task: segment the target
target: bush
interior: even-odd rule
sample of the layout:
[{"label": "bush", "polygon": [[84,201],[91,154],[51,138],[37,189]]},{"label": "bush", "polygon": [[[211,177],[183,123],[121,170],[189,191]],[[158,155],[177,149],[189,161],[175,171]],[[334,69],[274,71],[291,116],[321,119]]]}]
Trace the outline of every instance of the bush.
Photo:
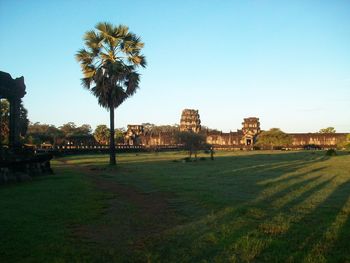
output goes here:
[{"label": "bush", "polygon": [[183,160],[186,162],[191,162],[192,161],[190,157],[185,157]]},{"label": "bush", "polygon": [[334,149],[330,149],[326,151],[326,156],[336,156],[337,154],[337,153]]},{"label": "bush", "polygon": [[200,157],[199,160],[204,161],[206,161],[206,158],[204,157]]}]

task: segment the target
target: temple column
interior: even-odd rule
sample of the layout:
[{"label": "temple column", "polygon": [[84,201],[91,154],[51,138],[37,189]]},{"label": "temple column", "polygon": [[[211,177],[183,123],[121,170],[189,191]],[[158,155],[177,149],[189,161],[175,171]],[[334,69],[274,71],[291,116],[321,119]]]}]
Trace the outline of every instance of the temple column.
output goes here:
[{"label": "temple column", "polygon": [[18,147],[20,144],[20,107],[21,99],[15,98],[9,100],[10,106],[9,126],[9,143],[10,147]]}]

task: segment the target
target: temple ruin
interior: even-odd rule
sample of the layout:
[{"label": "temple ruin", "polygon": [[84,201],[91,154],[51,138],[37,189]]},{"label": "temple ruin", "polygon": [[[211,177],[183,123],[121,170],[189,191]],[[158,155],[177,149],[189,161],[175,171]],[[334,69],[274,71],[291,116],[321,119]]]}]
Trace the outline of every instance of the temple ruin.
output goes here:
[{"label": "temple ruin", "polygon": [[0,71],[0,99],[7,99],[10,105],[9,122],[9,145],[0,145],[0,184],[10,181],[19,181],[29,179],[34,175],[52,173],[50,165],[50,161],[52,158],[52,154],[36,154],[33,149],[30,149],[23,146],[20,139],[20,105],[22,99],[26,93],[26,88],[23,77],[13,79],[10,74]]},{"label": "temple ruin", "polygon": [[180,121],[180,131],[190,131],[195,132],[197,133],[201,131],[201,125],[200,116],[198,112],[198,110],[188,109],[184,109],[182,112],[181,118]]},{"label": "temple ruin", "polygon": [[[212,145],[217,149],[252,149],[256,146],[258,135],[263,131],[261,131],[259,118],[254,117],[244,118],[241,129],[239,129],[235,132],[226,133],[214,130],[212,131],[205,131],[201,129],[201,125],[200,116],[198,110],[188,109],[184,109],[182,112],[180,122],[179,131],[202,132],[206,137],[206,142]],[[313,146],[319,148],[329,148],[336,147],[338,143],[344,140],[347,134],[345,133],[290,133],[293,141],[289,148],[298,149],[302,149]],[[132,145],[141,145],[146,147],[157,146],[165,146],[174,145],[176,142],[174,133],[164,132],[159,132],[155,134],[144,132],[142,125],[128,125],[128,130],[126,134],[126,143]]]},{"label": "temple ruin", "polygon": [[24,83],[24,78],[22,77],[14,79],[8,73],[0,71],[0,99],[7,99],[10,105],[9,134],[9,146],[12,148],[16,148],[20,146],[20,127],[19,123],[20,115],[20,108],[21,100],[26,93],[25,91],[26,87]]}]

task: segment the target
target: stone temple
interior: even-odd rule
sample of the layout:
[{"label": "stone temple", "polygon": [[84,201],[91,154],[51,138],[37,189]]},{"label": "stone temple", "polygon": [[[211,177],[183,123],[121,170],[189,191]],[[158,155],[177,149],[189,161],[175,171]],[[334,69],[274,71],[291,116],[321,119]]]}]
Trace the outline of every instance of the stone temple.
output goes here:
[{"label": "stone temple", "polygon": [[[182,112],[180,122],[179,131],[191,131],[197,133],[203,133],[206,137],[206,142],[212,145],[217,149],[253,149],[257,141],[257,137],[261,132],[259,118],[255,117],[244,118],[241,129],[239,129],[235,132],[224,133],[224,132],[214,130],[210,131],[201,129],[201,125],[200,116],[198,110],[190,109],[184,109]],[[338,143],[345,140],[347,133],[289,133],[293,141],[289,148],[298,149],[303,149],[312,146],[319,148],[331,148],[337,146]],[[167,132],[148,133],[143,131],[142,125],[130,125],[126,134],[126,144],[140,145],[148,147],[157,146],[168,146],[176,144],[175,133]]]},{"label": "stone temple", "polygon": [[198,133],[201,129],[201,124],[200,117],[198,111],[199,110],[188,109],[184,109],[182,112],[181,118],[180,121],[180,131],[190,131]]}]

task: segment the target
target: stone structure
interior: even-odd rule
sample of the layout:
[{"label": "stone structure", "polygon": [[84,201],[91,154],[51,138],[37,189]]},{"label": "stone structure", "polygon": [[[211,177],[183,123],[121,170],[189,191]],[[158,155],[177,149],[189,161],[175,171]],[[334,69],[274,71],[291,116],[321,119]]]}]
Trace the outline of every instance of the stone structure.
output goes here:
[{"label": "stone structure", "polygon": [[254,144],[256,141],[257,136],[260,132],[260,123],[258,118],[254,117],[249,117],[251,118],[245,118],[243,123],[242,124],[243,128],[242,129],[243,136],[241,142],[243,144],[247,146],[254,145]]},{"label": "stone structure", "polygon": [[9,147],[1,147],[0,164],[0,184],[9,182],[10,181],[19,181],[29,179],[34,175],[52,173],[50,165],[50,160],[52,159],[52,155],[48,154],[35,154],[31,149],[27,149],[23,147],[20,141],[20,106],[21,100],[26,93],[25,90],[24,78],[22,77],[15,79],[12,78],[10,74],[0,71],[0,99],[6,99],[10,102],[9,131]]},{"label": "stone structure", "polygon": [[182,112],[180,123],[180,131],[192,131],[197,133],[200,132],[201,128],[201,124],[200,117],[198,111],[199,110],[188,109],[184,109]]},{"label": "stone structure", "polygon": [[0,71],[0,99],[6,99],[9,101],[10,107],[9,133],[9,144],[11,148],[20,147],[20,125],[19,121],[20,117],[20,106],[21,100],[24,96],[26,94],[25,90],[26,86],[25,85],[23,76],[19,78],[13,79],[10,74]]},{"label": "stone structure", "polygon": [[[217,148],[247,149],[252,149],[257,141],[258,136],[261,132],[259,119],[254,117],[246,118],[242,124],[242,129],[235,132],[226,133],[220,132],[207,132],[207,143],[213,144]],[[292,145],[289,146],[289,148],[299,149],[310,148],[332,148],[337,146],[337,144],[345,140],[347,133],[292,133],[288,134],[292,137]]]},{"label": "stone structure", "polygon": [[141,144],[140,138],[141,137],[139,136],[144,134],[144,129],[143,125],[128,125],[127,127],[127,131],[125,135],[125,143],[129,145],[137,145]]},{"label": "stone structure", "polygon": [[288,135],[291,135],[293,140],[292,145],[293,148],[331,148],[335,146],[346,139],[347,133],[291,133]]},{"label": "stone structure", "polygon": [[[243,119],[242,128],[234,132],[225,133],[218,131],[206,131],[206,142],[213,145],[215,148],[232,149],[253,149],[257,141],[258,136],[261,132],[259,118],[253,117]],[[167,132],[158,132],[156,133],[144,132],[142,125],[129,125],[127,134],[126,135],[126,143],[133,145],[140,145],[148,147],[157,146],[166,146],[176,144],[175,134]],[[340,142],[344,140],[347,134],[345,133],[331,133],[327,134],[317,133],[291,133],[291,135],[293,142],[290,148],[298,149],[311,148],[331,148],[336,146]],[[186,109],[182,113],[180,123],[180,131],[186,131],[201,132],[201,122],[198,110]]]}]

